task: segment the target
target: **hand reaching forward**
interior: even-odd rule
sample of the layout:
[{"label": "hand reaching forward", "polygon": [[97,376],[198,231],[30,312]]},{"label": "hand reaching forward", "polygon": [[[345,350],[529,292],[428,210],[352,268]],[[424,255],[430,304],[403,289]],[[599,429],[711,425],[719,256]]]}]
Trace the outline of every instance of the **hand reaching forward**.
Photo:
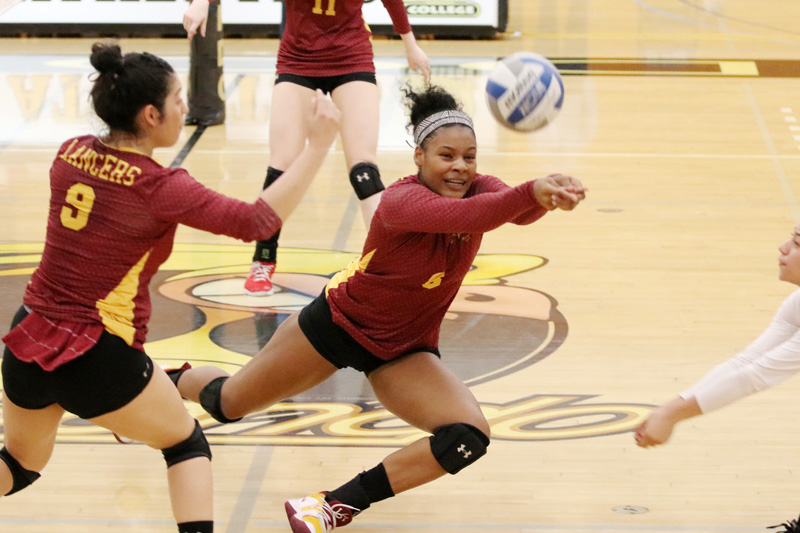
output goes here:
[{"label": "hand reaching forward", "polygon": [[585,197],[586,189],[577,178],[561,174],[552,174],[546,177],[538,179],[534,182],[533,195],[535,200],[549,211],[558,208],[565,210],[573,210]]},{"label": "hand reaching forward", "polygon": [[664,444],[669,440],[676,422],[666,415],[662,409],[657,409],[635,430],[634,437],[637,445],[644,448]]},{"label": "hand reaching forward", "polygon": [[682,420],[701,415],[702,411],[696,398],[692,396],[687,399],[679,396],[655,409],[645,421],[636,430],[634,436],[637,445],[644,448],[663,444],[667,442],[672,434],[675,425]]},{"label": "hand reaching forward", "polygon": [[309,126],[309,134],[308,141],[310,145],[327,150],[332,143],[339,129],[341,113],[329,96],[325,94],[318,88],[311,100],[312,111]]}]

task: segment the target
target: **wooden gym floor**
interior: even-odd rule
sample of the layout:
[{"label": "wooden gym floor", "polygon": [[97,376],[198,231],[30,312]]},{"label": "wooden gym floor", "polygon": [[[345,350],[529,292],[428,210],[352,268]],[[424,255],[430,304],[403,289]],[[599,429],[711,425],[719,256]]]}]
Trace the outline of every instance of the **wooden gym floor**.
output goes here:
[{"label": "wooden gym floor", "polygon": [[[434,81],[457,93],[477,122],[481,170],[514,184],[555,171],[577,175],[590,189],[586,202],[573,213],[552,213],[530,228],[505,227],[487,236],[475,267],[443,328],[443,358],[471,385],[492,423],[494,436],[489,455],[467,470],[374,506],[347,528],[355,531],[608,532],[756,532],[800,514],[798,379],[681,426],[666,447],[643,451],[634,445],[631,430],[658,404],[670,398],[757,337],[792,287],[777,280],[777,248],[800,218],[800,30],[800,4],[791,1],[699,0],[511,0],[509,31],[494,41],[421,40],[434,65]],[[155,308],[148,352],[166,366],[178,361],[213,362],[234,370],[258,349],[285,314],[303,305],[326,278],[359,252],[366,232],[346,181],[342,152],[337,146],[304,201],[282,232],[277,295],[261,300],[240,295],[252,246],[181,227],[173,255],[152,287]],[[234,425],[218,427],[192,405],[213,443],[217,530],[228,533],[285,531],[284,499],[334,487],[419,435],[383,412],[359,374],[343,372],[328,384]],[[99,130],[87,104],[90,39],[1,39],[0,44],[0,232],[0,323],[8,324],[42,249],[48,193],[48,168],[59,143],[71,136]],[[0,532],[174,532],[161,454],[140,445],[118,446],[107,433],[65,417],[53,458],[34,487],[0,503]],[[229,40],[225,48],[227,124],[206,129],[182,164],[204,184],[244,200],[256,197],[267,165],[271,86],[277,40]],[[522,49],[552,57],[562,70],[567,95],[562,113],[550,127],[527,136],[502,130],[490,117],[482,98],[486,75],[497,58]],[[408,79],[399,41],[375,39],[382,100],[380,166],[387,183],[413,171],[398,89]],[[185,40],[122,40],[123,49],[163,54],[185,76],[189,59]],[[173,161],[195,131],[187,127],[179,144],[156,155],[165,165]]]}]

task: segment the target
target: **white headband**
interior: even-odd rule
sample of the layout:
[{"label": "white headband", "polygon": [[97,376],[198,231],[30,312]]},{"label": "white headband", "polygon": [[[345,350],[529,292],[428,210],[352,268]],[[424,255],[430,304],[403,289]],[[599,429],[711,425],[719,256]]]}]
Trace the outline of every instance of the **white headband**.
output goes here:
[{"label": "white headband", "polygon": [[453,124],[460,124],[468,127],[474,131],[473,121],[466,113],[456,110],[446,110],[430,115],[421,121],[414,131],[414,139],[416,144],[420,146],[428,136],[441,126]]}]

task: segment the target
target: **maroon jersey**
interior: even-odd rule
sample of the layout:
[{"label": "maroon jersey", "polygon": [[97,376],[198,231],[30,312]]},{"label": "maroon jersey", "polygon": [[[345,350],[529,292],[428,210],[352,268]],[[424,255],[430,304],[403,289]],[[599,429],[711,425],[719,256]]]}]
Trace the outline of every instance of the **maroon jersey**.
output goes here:
[{"label": "maroon jersey", "polygon": [[[285,73],[312,77],[335,76],[356,72],[375,72],[370,31],[362,15],[363,0],[284,0],[286,10],[284,31],[278,53],[277,74]],[[409,33],[411,29],[403,0],[382,0],[393,22],[394,31],[399,34]]]},{"label": "maroon jersey", "polygon": [[531,224],[547,212],[533,197],[533,181],[511,188],[495,177],[477,175],[465,197],[460,199],[441,196],[427,188],[416,176],[409,176],[389,186],[384,192],[371,224],[362,256],[332,278],[326,291],[334,322],[346,330],[356,341],[382,359],[390,360],[415,349],[437,348],[441,323],[478,251],[483,233],[507,223]]},{"label": "maroon jersey", "polygon": [[[131,346],[141,349],[145,339],[151,310],[149,283],[156,270],[169,256],[178,223],[248,241],[267,238],[280,228],[281,219],[262,199],[250,204],[224,196],[201,185],[184,170],[165,168],[143,154],[110,148],[92,135],[66,141],[60,149],[50,172],[51,195],[45,246],[41,261],[26,290],[23,301],[33,312],[3,340],[22,360],[57,358],[59,365],[91,348],[104,329],[122,338]],[[27,334],[48,337],[52,342],[29,338],[18,328],[27,324]]]}]

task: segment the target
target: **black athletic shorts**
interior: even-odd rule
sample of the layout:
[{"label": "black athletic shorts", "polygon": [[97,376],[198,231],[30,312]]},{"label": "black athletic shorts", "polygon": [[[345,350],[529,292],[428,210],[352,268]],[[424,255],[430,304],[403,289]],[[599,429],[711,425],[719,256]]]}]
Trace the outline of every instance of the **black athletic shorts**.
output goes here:
[{"label": "black athletic shorts", "polygon": [[[153,362],[145,353],[129,346],[120,337],[104,331],[95,346],[77,358],[60,366],[51,372],[45,371],[36,362],[29,363],[19,360],[7,346],[3,353],[2,368],[3,388],[9,399],[18,406],[27,409],[41,409],[56,403],[69,412],[85,419],[89,419],[109,413],[126,405],[140,394],[148,384],[153,374]],[[25,318],[28,313],[22,306],[12,321],[12,328]]]},{"label": "black athletic shorts", "polygon": [[333,90],[346,83],[354,81],[365,81],[377,85],[376,74],[369,72],[356,72],[337,76],[311,77],[285,73],[277,75],[275,79],[275,84],[283,82],[290,82],[313,90],[320,89],[326,94],[330,94]]},{"label": "black athletic shorts", "polygon": [[[333,322],[331,311],[324,290],[316,299],[302,309],[298,318],[299,326],[311,344],[324,358],[338,368],[350,367],[362,372],[367,375],[389,361],[379,358],[357,342],[348,332]],[[438,348],[426,347],[412,350],[401,356],[421,351],[433,352],[437,357],[441,357]]]}]

